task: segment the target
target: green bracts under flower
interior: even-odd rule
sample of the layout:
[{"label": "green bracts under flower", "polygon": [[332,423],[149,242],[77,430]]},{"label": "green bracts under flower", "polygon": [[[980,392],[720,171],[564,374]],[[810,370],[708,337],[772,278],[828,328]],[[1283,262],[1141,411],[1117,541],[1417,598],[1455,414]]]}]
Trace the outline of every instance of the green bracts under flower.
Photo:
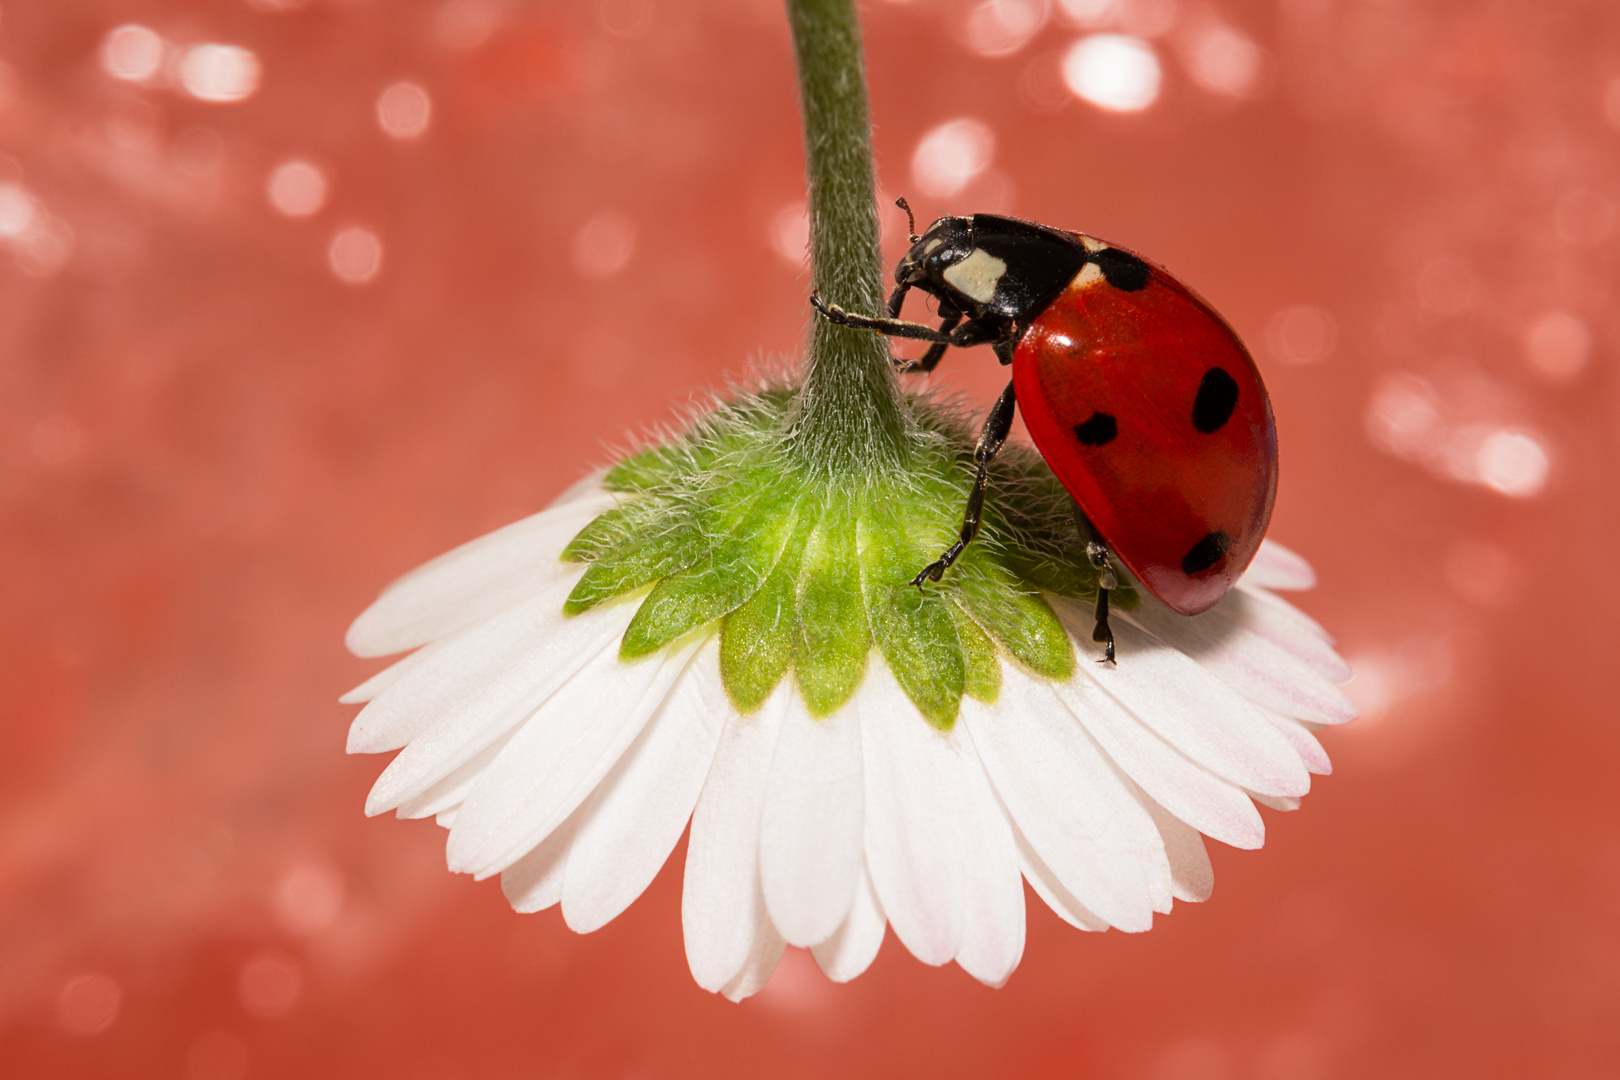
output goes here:
[{"label": "green bracts under flower", "polygon": [[[1020,446],[1007,447],[994,465],[981,533],[940,583],[917,589],[909,581],[954,540],[972,476],[973,431],[959,415],[925,397],[909,402],[917,419],[907,465],[836,476],[804,464],[784,446],[793,395],[780,386],[724,404],[672,440],[629,457],[605,474],[604,487],[625,494],[625,504],[596,518],[570,542],[562,558],[591,564],[564,605],[572,615],[614,596],[651,586],[622,640],[621,658],[642,657],[717,619],[721,621],[720,669],[731,700],[744,714],[758,708],[791,669],[812,715],[827,716],[848,701],[864,676],[873,646],[925,718],[944,729],[954,724],[963,693],[992,702],[999,691],[999,655],[1047,678],[1068,679],[1076,661],[1069,638],[1041,593],[1094,599],[1097,574],[1085,560],[1067,495],[1037,456]],[[1136,596],[1126,584],[1110,598],[1117,607],[1135,607]]]}]

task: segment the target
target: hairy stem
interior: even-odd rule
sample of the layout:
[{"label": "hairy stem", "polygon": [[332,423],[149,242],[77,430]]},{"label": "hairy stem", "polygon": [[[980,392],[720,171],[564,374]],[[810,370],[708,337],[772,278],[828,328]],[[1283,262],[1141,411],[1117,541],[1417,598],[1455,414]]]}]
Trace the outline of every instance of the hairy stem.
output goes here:
[{"label": "hairy stem", "polygon": [[[882,311],[883,279],[876,212],[871,133],[860,31],[853,0],[787,0],[800,87],[808,184],[813,288],[826,300],[856,312],[877,315]],[[880,469],[903,462],[912,421],[891,365],[886,339],[868,331],[836,326],[813,314],[803,380],[789,444],[797,455],[812,467],[842,471]]]}]

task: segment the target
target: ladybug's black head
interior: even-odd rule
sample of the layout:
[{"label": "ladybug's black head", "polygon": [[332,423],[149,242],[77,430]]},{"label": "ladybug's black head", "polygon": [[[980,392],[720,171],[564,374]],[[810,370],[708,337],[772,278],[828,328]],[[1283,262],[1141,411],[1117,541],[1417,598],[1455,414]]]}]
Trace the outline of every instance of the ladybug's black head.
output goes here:
[{"label": "ladybug's black head", "polygon": [[942,217],[929,226],[897,264],[895,271],[896,288],[889,299],[890,316],[897,318],[906,293],[913,285],[944,300],[950,300],[952,290],[944,277],[945,271],[968,257],[974,249],[972,219],[968,217]]}]

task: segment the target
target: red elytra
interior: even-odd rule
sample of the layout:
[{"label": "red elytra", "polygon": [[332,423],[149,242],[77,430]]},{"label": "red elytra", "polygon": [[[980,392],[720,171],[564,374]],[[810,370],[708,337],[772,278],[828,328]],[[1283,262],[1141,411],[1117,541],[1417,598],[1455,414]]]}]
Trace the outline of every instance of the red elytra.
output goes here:
[{"label": "red elytra", "polygon": [[1245,570],[1264,537],[1277,489],[1277,442],[1269,399],[1256,366],[1234,332],[1203,300],[1165,271],[1153,264],[1146,287],[1132,292],[1115,287],[1089,263],[1019,338],[1012,366],[1016,395],[1030,435],[1050,467],[1121,561],[1152,594],[1181,614],[1196,614],[1215,604]]},{"label": "red elytra", "polygon": [[[1257,368],[1238,337],[1211,307],[1163,268],[1091,236],[997,215],[939,218],[898,263],[886,319],[856,315],[811,297],[817,309],[834,322],[934,343],[927,353],[904,369],[930,371],[947,348],[991,343],[1001,363],[1013,366],[1013,382],[988,416],[977,447],[978,474],[958,541],[913,581],[938,580],[978,531],[988,464],[1007,436],[1016,402],[1041,453],[1102,540],[1148,591],[1181,614],[1198,614],[1217,602],[1245,570],[1264,538],[1277,488],[1277,445],[1269,399]],[[938,329],[898,319],[907,291],[914,287],[936,296],[942,321]],[[1099,595],[1097,640],[1111,645],[1105,587]]]}]

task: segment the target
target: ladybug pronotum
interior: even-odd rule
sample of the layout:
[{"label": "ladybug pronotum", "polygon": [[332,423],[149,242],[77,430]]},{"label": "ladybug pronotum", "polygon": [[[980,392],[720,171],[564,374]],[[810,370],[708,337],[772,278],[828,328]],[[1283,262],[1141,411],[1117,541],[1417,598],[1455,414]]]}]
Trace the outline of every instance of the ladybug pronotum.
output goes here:
[{"label": "ladybug pronotum", "polygon": [[[1117,584],[1109,559],[1116,556],[1149,592],[1177,612],[1192,616],[1213,606],[1245,570],[1265,535],[1277,487],[1277,442],[1269,398],[1255,364],[1235,333],[1209,305],[1163,268],[1096,238],[1014,218],[982,214],[938,219],[922,234],[898,264],[886,319],[853,314],[813,296],[812,305],[832,322],[932,343],[921,359],[898,362],[902,371],[932,371],[948,348],[988,344],[1013,375],[983,424],[975,453],[977,472],[958,540],[912,581],[938,581],[978,531],[990,463],[1008,436],[1015,409],[1020,406],[1033,442],[1074,501],[1100,580],[1095,638],[1114,660],[1107,592]],[[937,328],[899,319],[905,296],[914,287],[937,298],[941,322]]]}]

